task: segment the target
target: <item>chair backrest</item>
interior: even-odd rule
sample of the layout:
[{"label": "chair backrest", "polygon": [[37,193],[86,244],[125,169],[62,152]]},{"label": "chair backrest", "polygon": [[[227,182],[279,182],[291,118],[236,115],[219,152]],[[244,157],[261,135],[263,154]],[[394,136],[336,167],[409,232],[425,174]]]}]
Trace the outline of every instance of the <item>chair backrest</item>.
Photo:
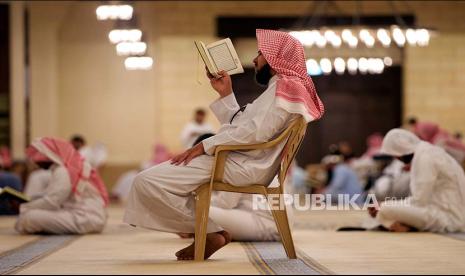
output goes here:
[{"label": "chair backrest", "polygon": [[280,169],[278,173],[278,181],[279,179],[281,193],[284,193],[284,183],[288,170],[298,151],[300,147],[306,132],[307,124],[303,118],[301,117],[289,127],[289,135],[285,145],[282,153],[281,160]]}]

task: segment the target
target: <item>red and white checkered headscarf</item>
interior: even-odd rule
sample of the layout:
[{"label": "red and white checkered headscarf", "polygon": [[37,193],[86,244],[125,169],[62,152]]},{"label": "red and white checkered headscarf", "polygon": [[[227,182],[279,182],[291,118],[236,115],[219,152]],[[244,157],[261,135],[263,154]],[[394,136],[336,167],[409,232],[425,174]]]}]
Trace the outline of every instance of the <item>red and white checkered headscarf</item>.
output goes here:
[{"label": "red and white checkered headscarf", "polygon": [[307,73],[305,56],[302,44],[296,39],[287,33],[273,30],[256,29],[256,35],[258,43],[258,48],[270,66],[277,72],[278,76],[276,92],[276,101],[278,106],[291,113],[301,114],[307,122],[319,119],[324,114],[324,107],[316,92],[314,85],[310,77]]}]

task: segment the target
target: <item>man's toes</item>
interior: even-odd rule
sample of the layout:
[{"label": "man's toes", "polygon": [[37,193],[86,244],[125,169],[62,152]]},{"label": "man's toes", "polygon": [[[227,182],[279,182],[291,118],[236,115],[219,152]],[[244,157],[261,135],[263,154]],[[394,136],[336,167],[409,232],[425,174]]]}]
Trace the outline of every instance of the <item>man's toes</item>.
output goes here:
[{"label": "man's toes", "polygon": [[175,254],[176,257],[180,257],[182,254],[184,250],[183,248],[182,250],[180,250],[177,252]]}]

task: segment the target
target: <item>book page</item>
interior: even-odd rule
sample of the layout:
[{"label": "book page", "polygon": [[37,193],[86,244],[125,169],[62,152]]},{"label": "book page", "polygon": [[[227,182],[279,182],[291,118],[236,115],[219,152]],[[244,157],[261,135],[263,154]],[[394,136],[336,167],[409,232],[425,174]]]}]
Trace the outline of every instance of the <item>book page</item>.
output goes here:
[{"label": "book page", "polygon": [[208,48],[208,51],[216,67],[219,71],[223,70],[225,71],[229,71],[233,70],[237,68],[237,66],[234,60],[234,58],[226,42],[222,43]]}]

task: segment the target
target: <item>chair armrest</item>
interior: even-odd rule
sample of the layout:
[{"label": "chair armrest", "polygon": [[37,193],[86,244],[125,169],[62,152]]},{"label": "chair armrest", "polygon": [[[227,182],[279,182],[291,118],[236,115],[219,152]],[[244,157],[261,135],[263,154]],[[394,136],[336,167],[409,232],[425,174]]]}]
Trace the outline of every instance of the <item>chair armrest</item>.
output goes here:
[{"label": "chair armrest", "polygon": [[279,136],[275,139],[268,142],[259,143],[255,144],[233,145],[220,145],[216,147],[215,151],[215,155],[221,152],[228,151],[244,151],[255,150],[271,148],[277,145],[282,142],[285,138],[287,138],[288,131],[287,130],[284,132]]},{"label": "chair armrest", "polygon": [[281,135],[276,139],[268,142],[255,144],[241,145],[220,145],[216,147],[215,152],[215,161],[213,165],[213,172],[211,180],[212,182],[217,181],[222,181],[224,173],[224,168],[226,160],[227,155],[232,151],[242,151],[257,150],[271,148],[278,144],[287,136]]},{"label": "chair armrest", "polygon": [[230,151],[245,151],[263,149],[268,148],[274,146],[272,145],[268,145],[274,141],[270,141],[272,142],[267,142],[255,144],[234,145],[221,145],[217,146],[215,150],[215,154],[218,154],[219,152]]}]

